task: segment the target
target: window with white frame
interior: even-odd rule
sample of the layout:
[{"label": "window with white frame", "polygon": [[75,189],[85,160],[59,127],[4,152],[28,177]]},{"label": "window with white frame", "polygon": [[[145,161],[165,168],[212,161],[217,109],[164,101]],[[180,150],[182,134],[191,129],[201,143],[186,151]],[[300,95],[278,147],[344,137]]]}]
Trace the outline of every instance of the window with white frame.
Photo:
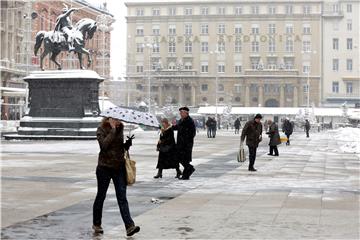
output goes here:
[{"label": "window with white frame", "polygon": [[218,34],[225,34],[225,24],[221,23],[222,24],[218,24]]},{"label": "window with white frame", "polygon": [[192,42],[190,41],[185,41],[185,43],[184,48],[185,46],[184,51],[186,53],[191,53],[192,51]]},{"label": "window with white frame", "polygon": [[305,52],[311,52],[311,42],[308,40],[303,40],[302,45],[302,51]]},{"label": "window with white frame", "polygon": [[192,33],[192,24],[191,23],[187,23],[186,25],[185,23],[185,35],[191,35]]},{"label": "window with white frame", "polygon": [[225,73],[225,64],[223,63],[218,63],[217,68],[218,66],[218,73]]},{"label": "window with white frame", "polygon": [[168,8],[168,14],[171,16],[175,16],[176,14],[176,8],[175,7],[172,7]]},{"label": "window with white frame", "polygon": [[255,5],[251,7],[252,11],[252,14],[259,14],[259,6],[257,5]]},{"label": "window with white frame", "polygon": [[168,30],[168,34],[171,35],[176,35],[176,25],[169,25]]},{"label": "window with white frame", "polygon": [[352,94],[353,92],[353,83],[351,82],[347,82],[346,85],[346,93],[348,94]]},{"label": "window with white frame", "polygon": [[142,43],[137,43],[136,46],[137,44],[137,48],[136,52],[139,53],[143,53],[144,51],[144,44]]},{"label": "window with white frame", "polygon": [[209,13],[209,8],[207,7],[202,7],[201,10],[201,15],[208,15]]},{"label": "window with white frame", "polygon": [[139,36],[143,36],[144,34],[144,27],[142,26],[137,26],[136,31],[136,35]]},{"label": "window with white frame", "polygon": [[333,38],[333,50],[339,50],[339,39],[337,38]]},{"label": "window with white frame", "polygon": [[255,40],[254,42],[253,40],[251,44],[252,48],[252,52],[254,53],[258,53],[259,51],[259,42]]},{"label": "window with white frame", "polygon": [[350,13],[352,12],[352,4],[347,4],[347,12]]},{"label": "window with white frame", "polygon": [[335,93],[339,93],[339,82],[336,81],[332,83],[332,92]]},{"label": "window with white frame", "polygon": [[140,84],[136,84],[136,89],[139,90],[143,90],[143,86]]},{"label": "window with white frame", "polygon": [[347,59],[346,62],[346,67],[347,71],[352,71],[353,67],[353,60],[351,59]]},{"label": "window with white frame", "polygon": [[303,34],[311,34],[311,28],[310,24],[303,24]]},{"label": "window with white frame", "polygon": [[237,15],[241,15],[242,13],[242,7],[237,6],[237,7],[234,8],[234,14]]},{"label": "window with white frame", "polygon": [[333,11],[334,13],[338,13],[340,11],[340,7],[338,3],[334,4],[333,5]]},{"label": "window with white frame", "polygon": [[184,69],[187,70],[192,70],[192,63],[190,62],[186,62],[184,66]]},{"label": "window with white frame", "polygon": [[234,72],[237,73],[241,73],[242,71],[242,64],[240,63],[236,63],[234,66]]},{"label": "window with white frame", "polygon": [[285,69],[290,70],[294,68],[294,59],[290,58],[285,58],[284,61],[285,65]]},{"label": "window with white frame", "polygon": [[241,93],[241,85],[239,84],[235,84],[234,87],[234,92],[237,93]]},{"label": "window with white frame", "polygon": [[192,15],[193,13],[193,9],[191,8],[185,8],[184,13],[184,15]]},{"label": "window with white frame", "polygon": [[139,16],[144,16],[144,9],[142,8],[138,8],[140,9],[136,9],[136,15]]},{"label": "window with white frame", "polygon": [[169,42],[168,45],[168,52],[171,53],[176,53],[176,43],[174,42]]},{"label": "window with white frame", "polygon": [[310,73],[310,63],[306,62],[304,63],[303,64],[303,73],[307,73],[306,74]]},{"label": "window with white frame", "polygon": [[153,8],[152,11],[152,15],[155,16],[160,16],[160,9],[158,8]]},{"label": "window with white frame", "polygon": [[275,23],[270,23],[268,26],[268,33],[271,34],[275,34],[276,32],[276,27]]},{"label": "window with white frame", "polygon": [[240,24],[235,24],[234,29],[234,33],[237,34],[241,34],[242,32],[242,25]]},{"label": "window with white frame", "polygon": [[208,46],[208,42],[201,42],[201,53],[208,53],[208,48],[209,50]]},{"label": "window with white frame", "polygon": [[269,6],[268,9],[268,14],[276,14],[276,6]]},{"label": "window with white frame", "polygon": [[293,24],[286,24],[285,29],[286,34],[293,34]]},{"label": "window with white frame", "polygon": [[347,48],[348,50],[352,50],[353,46],[352,42],[352,38],[347,38]]},{"label": "window with white frame", "polygon": [[224,41],[220,41],[219,43],[218,41],[218,52],[225,52],[225,42]]},{"label": "window with white frame", "polygon": [[259,59],[258,58],[255,58],[251,59],[251,69],[256,70],[258,69],[259,61]]},{"label": "window with white frame", "polygon": [[153,53],[160,53],[160,43],[155,43],[154,42],[153,46],[152,50],[153,48]]},{"label": "window with white frame", "polygon": [[286,52],[291,53],[294,51],[294,43],[292,39],[287,39],[285,45],[285,50]]},{"label": "window with white frame", "polygon": [[293,6],[291,5],[286,5],[285,8],[285,14],[289,15],[293,13]]},{"label": "window with white frame", "polygon": [[201,73],[208,73],[208,62],[202,62],[201,65]]},{"label": "window with white frame", "polygon": [[348,31],[352,31],[352,21],[353,20],[349,19],[347,21],[347,29]]},{"label": "window with white frame", "polygon": [[332,59],[332,70],[336,72],[339,71],[339,59]]},{"label": "window with white frame", "polygon": [[176,70],[176,64],[174,62],[170,62],[168,65],[168,69],[171,70]]},{"label": "window with white frame", "polygon": [[218,15],[225,15],[226,13],[226,8],[224,7],[218,7],[217,10]]},{"label": "window with white frame", "polygon": [[156,36],[160,35],[160,26],[158,25],[154,25],[152,28],[153,35],[157,35]]},{"label": "window with white frame", "polygon": [[235,50],[234,48],[235,52],[236,53],[241,53],[242,49],[242,43],[240,39],[236,39],[235,42]]},{"label": "window with white frame", "polygon": [[303,6],[303,14],[307,15],[310,14],[311,14],[311,6],[310,5],[307,5]]},{"label": "window with white frame", "polygon": [[142,73],[144,71],[144,67],[142,63],[138,63],[140,64],[137,64],[136,68],[136,72],[138,73]]},{"label": "window with white frame", "polygon": [[273,70],[277,69],[277,62],[276,58],[270,57],[267,59],[267,69],[271,69]]},{"label": "window with white frame", "polygon": [[201,34],[206,35],[208,35],[209,31],[209,26],[206,22],[205,24],[201,24],[200,28],[201,30]]},{"label": "window with white frame", "polygon": [[202,84],[201,87],[201,91],[208,91],[208,84]]},{"label": "window with white frame", "polygon": [[276,51],[276,45],[275,40],[274,38],[270,38],[268,44],[269,49],[268,47],[269,52],[270,52],[272,53]]},{"label": "window with white frame", "polygon": [[259,25],[257,24],[252,24],[252,28],[251,26],[252,30],[252,34],[259,34]]}]

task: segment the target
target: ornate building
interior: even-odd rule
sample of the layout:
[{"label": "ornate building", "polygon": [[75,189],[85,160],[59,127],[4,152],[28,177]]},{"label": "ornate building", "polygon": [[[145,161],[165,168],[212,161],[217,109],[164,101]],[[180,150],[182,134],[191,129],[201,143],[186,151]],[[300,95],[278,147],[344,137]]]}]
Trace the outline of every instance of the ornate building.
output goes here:
[{"label": "ornate building", "polygon": [[[145,101],[149,99],[160,106],[169,103],[197,106],[206,105],[261,106],[298,107],[310,104],[319,105],[321,86],[321,57],[322,53],[321,38],[322,1],[302,0],[287,1],[277,0],[269,2],[264,0],[244,1],[186,1],[174,3],[148,2],[126,3],[128,9],[127,22],[128,31],[127,60],[127,80],[133,90],[128,98],[131,103]],[[307,98],[310,87],[309,102]]]}]

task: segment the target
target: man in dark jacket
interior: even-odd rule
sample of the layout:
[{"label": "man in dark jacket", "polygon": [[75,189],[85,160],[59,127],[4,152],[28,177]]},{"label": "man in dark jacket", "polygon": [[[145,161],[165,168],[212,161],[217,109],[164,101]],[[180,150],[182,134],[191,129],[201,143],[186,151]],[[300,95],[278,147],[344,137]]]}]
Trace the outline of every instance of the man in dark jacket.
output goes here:
[{"label": "man in dark jacket", "polygon": [[205,124],[207,129],[207,137],[210,138],[212,137],[212,120],[209,116],[208,119]]},{"label": "man in dark jacket", "polygon": [[195,125],[193,119],[189,115],[189,108],[185,107],[182,107],[179,109],[181,118],[177,125],[172,126],[172,130],[178,130],[176,147],[178,155],[179,161],[183,166],[184,168],[182,177],[180,179],[184,180],[188,180],[195,170],[195,169],[190,163],[192,160],[192,151],[194,140],[196,134],[196,130]]},{"label": "man in dark jacket", "polygon": [[249,165],[248,170],[251,171],[257,171],[254,167],[256,157],[256,153],[258,145],[262,140],[262,126],[261,122],[262,116],[261,114],[256,114],[254,120],[251,120],[246,123],[242,131],[241,138],[241,144],[242,146],[246,136],[246,145],[248,146],[249,150]]},{"label": "man in dark jacket", "polygon": [[235,130],[235,134],[239,134],[239,130],[241,125],[240,120],[241,119],[237,118],[234,123]]},{"label": "man in dark jacket", "polygon": [[286,118],[283,124],[282,130],[285,134],[287,138],[287,142],[286,145],[290,145],[290,136],[293,132],[293,126],[291,122],[290,122],[288,118]]},{"label": "man in dark jacket", "polygon": [[309,138],[309,131],[311,127],[310,124],[310,123],[307,119],[305,121],[305,125],[306,137]]},{"label": "man in dark jacket", "polygon": [[271,120],[268,120],[269,125],[270,123],[269,130],[267,133],[268,134],[270,139],[269,144],[270,148],[268,156],[269,155],[273,155],[273,151],[275,154],[275,156],[279,156],[279,154],[278,150],[277,145],[281,144],[280,137],[279,133],[278,126],[276,123]]}]

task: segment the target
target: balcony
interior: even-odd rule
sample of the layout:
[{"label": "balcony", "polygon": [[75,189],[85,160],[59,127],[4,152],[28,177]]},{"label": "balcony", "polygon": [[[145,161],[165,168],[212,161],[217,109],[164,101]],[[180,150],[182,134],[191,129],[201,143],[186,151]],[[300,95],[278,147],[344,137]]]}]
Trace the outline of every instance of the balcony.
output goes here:
[{"label": "balcony", "polygon": [[343,11],[325,11],[322,13],[322,17],[327,18],[343,18],[344,16]]},{"label": "balcony", "polygon": [[295,69],[266,69],[262,70],[252,69],[245,69],[245,75],[253,75],[264,76],[262,75],[275,76],[283,75],[292,76],[297,76],[299,75],[299,71]]}]

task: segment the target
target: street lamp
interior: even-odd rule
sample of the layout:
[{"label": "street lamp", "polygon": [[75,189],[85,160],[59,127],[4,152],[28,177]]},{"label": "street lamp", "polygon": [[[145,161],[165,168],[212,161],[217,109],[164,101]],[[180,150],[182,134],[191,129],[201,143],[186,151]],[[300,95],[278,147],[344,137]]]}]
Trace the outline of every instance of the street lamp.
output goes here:
[{"label": "street lamp", "polygon": [[[215,71],[216,70],[215,87],[215,117],[216,121],[218,121],[217,109],[218,105],[218,74],[219,70],[217,64],[216,65]],[[215,51],[210,51],[211,56],[212,55],[215,55],[216,56],[216,60],[217,60],[217,56],[224,53],[223,51],[219,51],[217,48]]]},{"label": "street lamp", "polygon": [[[311,65],[311,61],[310,61],[310,65],[308,66],[307,73],[307,109],[309,109],[310,105],[310,75],[309,77],[310,73]],[[317,53],[316,50],[304,50],[300,52],[304,55],[307,54],[316,54]],[[310,60],[311,60],[311,55],[310,56]]]},{"label": "street lamp", "polygon": [[149,62],[148,71],[148,112],[151,113],[151,74],[151,51],[153,48],[154,47],[153,44],[147,43],[148,44],[143,44],[143,48],[144,47],[148,48],[148,58]]}]

